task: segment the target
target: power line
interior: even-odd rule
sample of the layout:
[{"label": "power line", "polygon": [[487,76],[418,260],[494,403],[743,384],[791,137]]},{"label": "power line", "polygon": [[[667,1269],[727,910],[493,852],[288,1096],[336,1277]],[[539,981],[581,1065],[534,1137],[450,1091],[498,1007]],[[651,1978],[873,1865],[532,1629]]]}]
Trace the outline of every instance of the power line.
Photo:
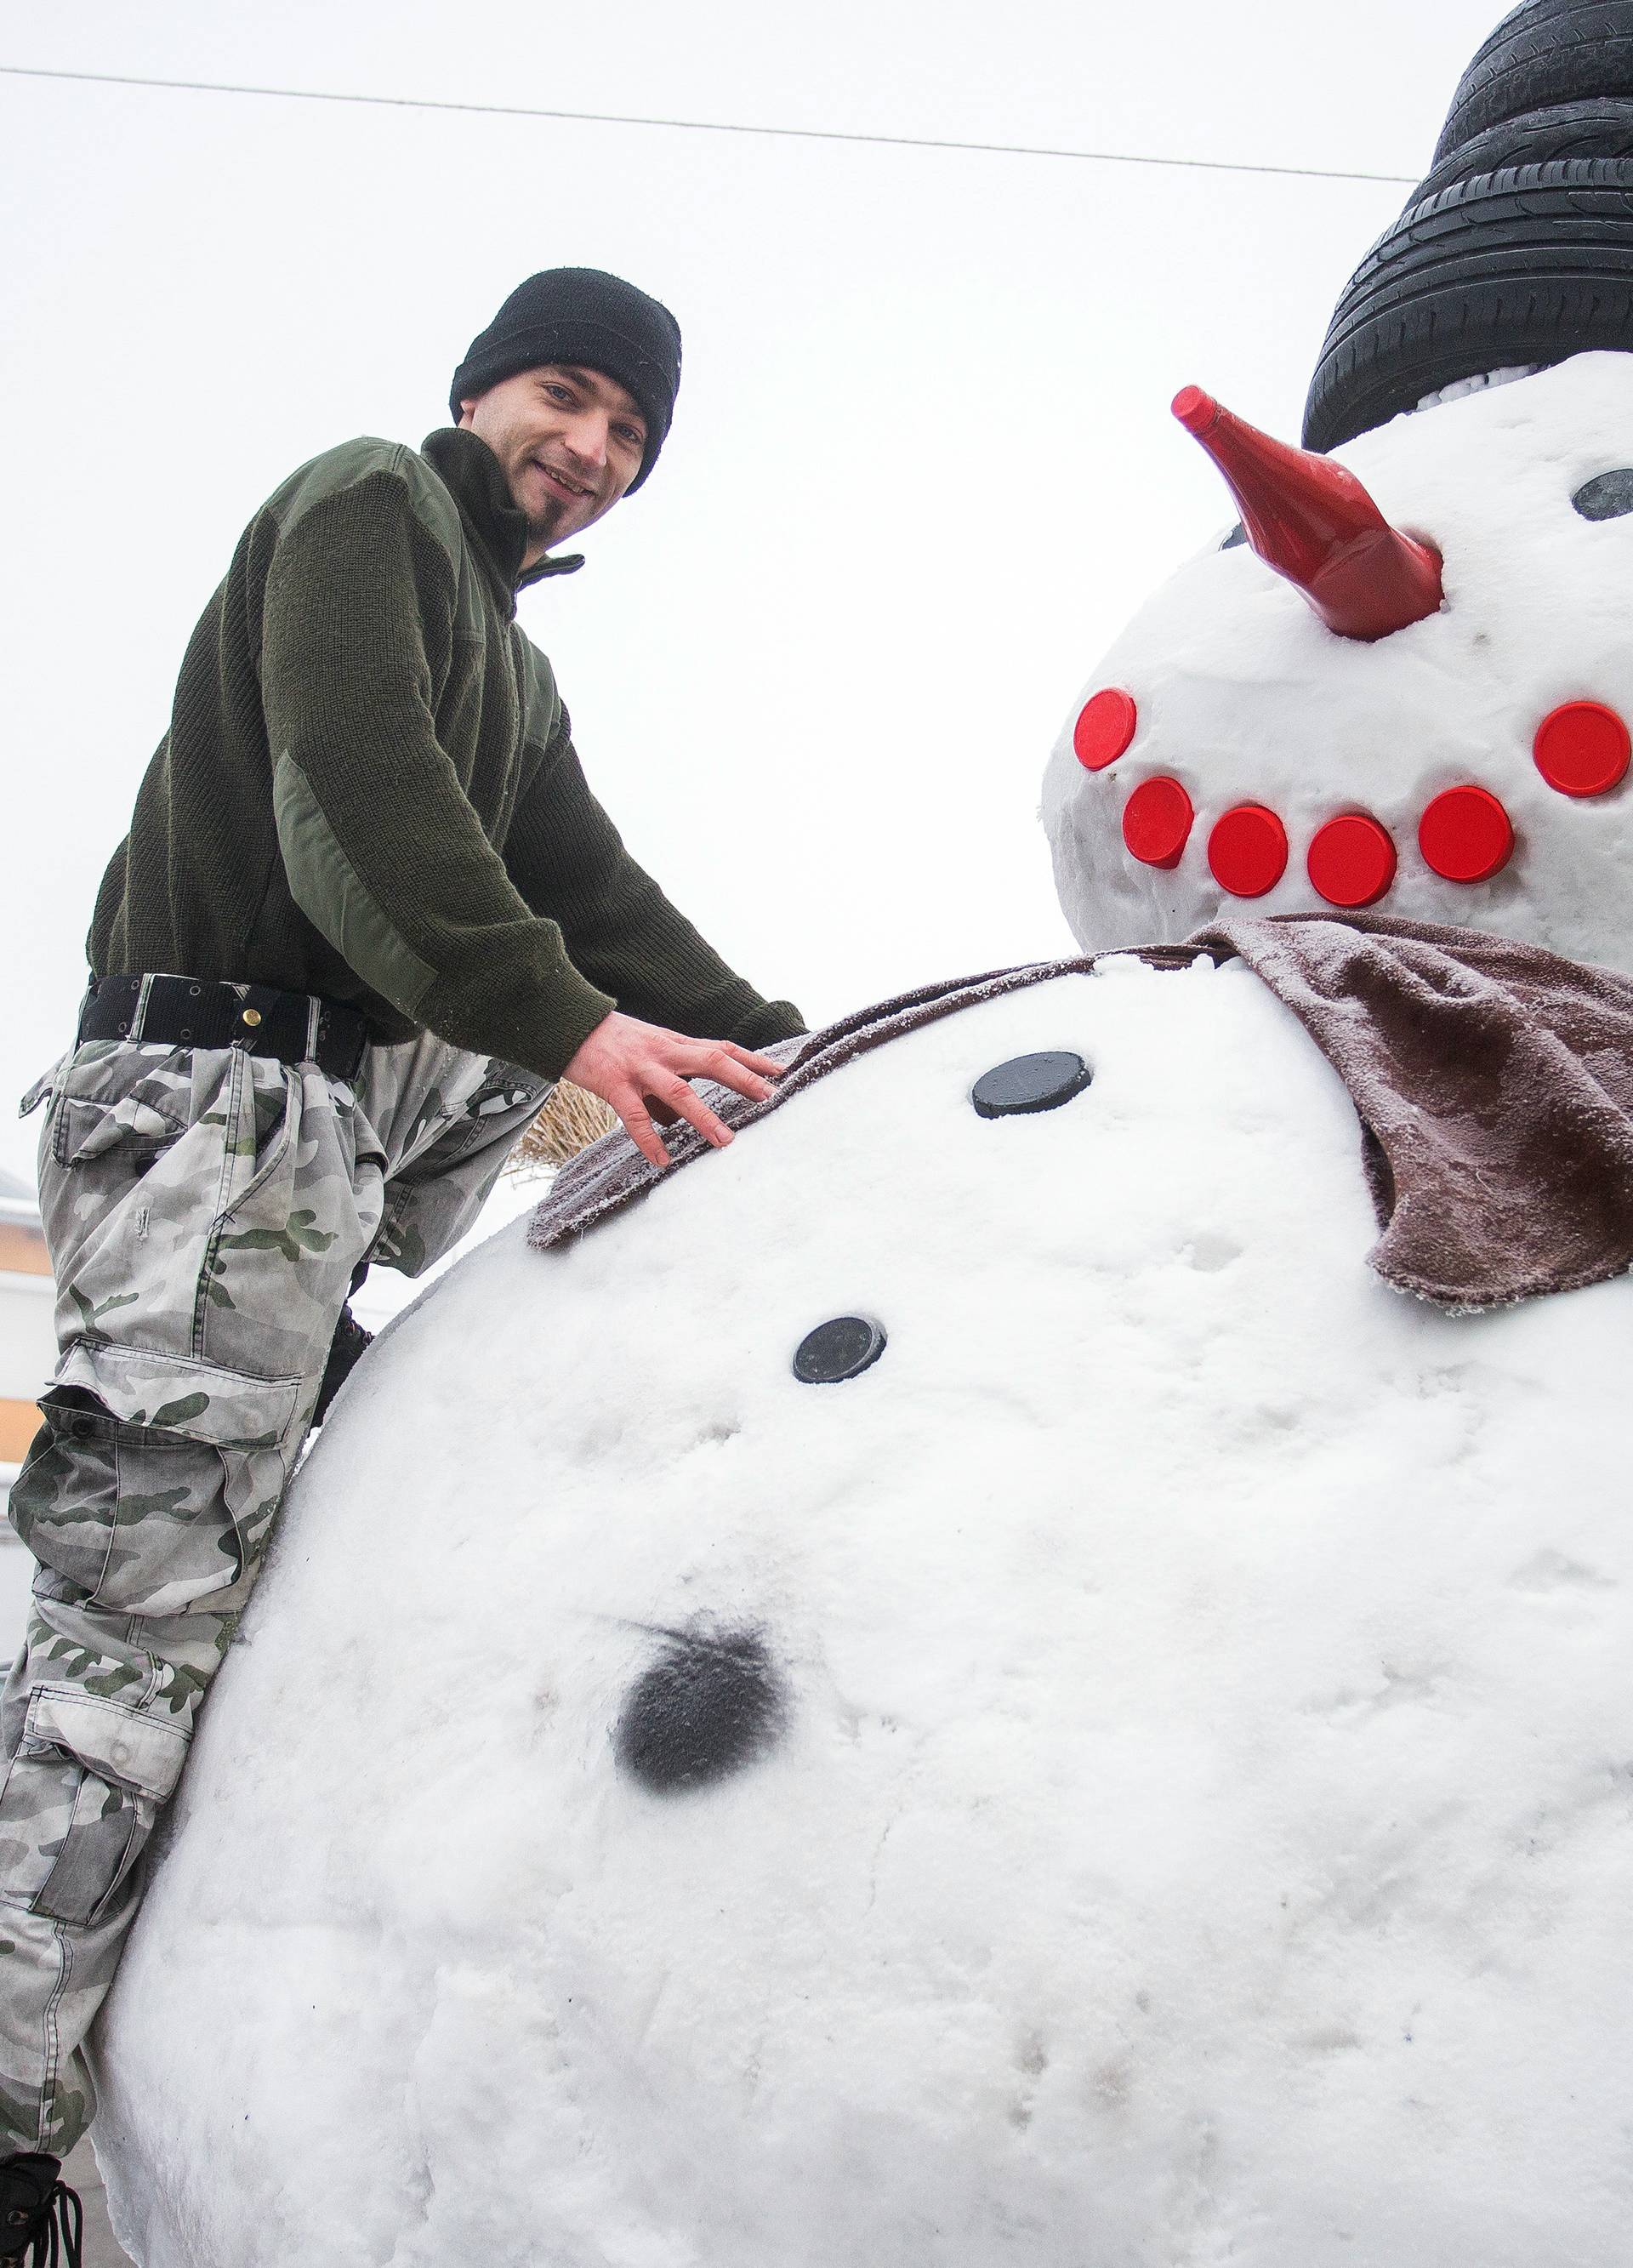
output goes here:
[{"label": "power line", "polygon": [[0,64],[0,75],[134,88],[219,93],[306,101],[789,139],[1163,167],[1281,177],[1413,186],[1413,177],[1364,172],[901,135],[604,113],[515,105],[202,81]]}]

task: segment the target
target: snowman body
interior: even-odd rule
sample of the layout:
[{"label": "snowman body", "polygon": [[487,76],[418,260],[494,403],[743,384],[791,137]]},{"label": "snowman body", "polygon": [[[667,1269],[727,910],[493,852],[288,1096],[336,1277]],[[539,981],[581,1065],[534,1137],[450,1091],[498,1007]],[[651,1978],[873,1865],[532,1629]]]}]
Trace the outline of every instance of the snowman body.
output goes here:
[{"label": "snowman body", "polygon": [[[1633,969],[1633,785],[1615,769],[1615,744],[1633,716],[1633,655],[1623,596],[1633,576],[1633,355],[1595,352],[1394,421],[1333,453],[1358,475],[1390,523],[1441,554],[1445,600],[1438,611],[1373,643],[1337,636],[1243,542],[1211,545],[1159,589],[1107,652],[1069,716],[1045,775],[1043,809],[1063,908],[1086,951],[1181,939],[1223,910],[1270,914],[1334,909],[1311,874],[1312,849],[1335,821],[1365,817],[1387,842],[1395,870],[1380,895],[1349,900],[1401,918],[1493,930],[1580,960]],[[1424,852],[1423,821],[1440,799],[1473,791],[1499,806],[1513,836],[1508,856],[1483,880],[1438,873]],[[1215,828],[1246,806],[1272,814],[1286,841],[1280,877],[1241,895],[1223,886],[1210,859]],[[1155,781],[1173,782],[1195,815],[1181,843],[1159,828],[1160,865],[1131,850],[1123,825],[1132,800]],[[1078,722],[1090,701],[1126,696],[1133,725],[1124,750],[1107,760],[1105,740],[1079,755]],[[1481,801],[1475,823],[1502,823]]]},{"label": "snowman body", "polygon": [[[494,2263],[496,2268],[1157,2268],[1230,2262],[1237,2268],[1607,2268],[1626,2257],[1633,1992],[1622,1888],[1633,1799],[1633,1552],[1621,1414],[1633,1292],[1626,1280],[1481,1316],[1452,1316],[1386,1288],[1364,1264],[1375,1233],[1349,1099],[1296,1020],[1239,965],[1166,972],[1116,958],[944,1018],[858,1059],[571,1244],[542,1253],[505,1231],[433,1288],[361,1367],[294,1487],[272,1563],[202,1725],[169,1844],[102,2023],[100,2150],[118,2221],[144,2268]],[[643,1708],[691,1663],[723,1764],[679,1778],[643,1771]],[[969,1095],[990,1065],[1040,1049],[1078,1053],[1093,1080],[1058,1108],[986,1120]],[[791,1359],[813,1327],[850,1314],[882,1328],[883,1352],[855,1377],[802,1383]]]}]

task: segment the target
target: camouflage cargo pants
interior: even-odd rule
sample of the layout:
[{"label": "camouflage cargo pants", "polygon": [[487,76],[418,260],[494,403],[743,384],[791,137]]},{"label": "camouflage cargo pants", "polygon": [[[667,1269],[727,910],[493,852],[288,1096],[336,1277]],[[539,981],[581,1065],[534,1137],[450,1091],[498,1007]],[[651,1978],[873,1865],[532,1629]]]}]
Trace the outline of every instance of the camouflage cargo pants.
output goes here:
[{"label": "camouflage cargo pants", "polygon": [[415,1276],[467,1230],[517,1136],[548,1091],[539,1079],[427,1038],[370,1050],[353,1085],[237,1049],[91,1042],[63,1061],[26,1103],[50,1096],[40,1142],[41,1208],[57,1288],[58,1369],[10,1504],[12,1521],[40,1564],[25,1641],[0,1702],[0,1743],[9,1762],[0,1795],[0,2157],[17,2148],[65,2154],[93,2116],[94,2093],[78,2047],[108,1986],[142,1892],[143,1845],[182,1769],[198,1710],[253,1587],[283,1491],[304,1439],[352,1272],[365,1256]]}]

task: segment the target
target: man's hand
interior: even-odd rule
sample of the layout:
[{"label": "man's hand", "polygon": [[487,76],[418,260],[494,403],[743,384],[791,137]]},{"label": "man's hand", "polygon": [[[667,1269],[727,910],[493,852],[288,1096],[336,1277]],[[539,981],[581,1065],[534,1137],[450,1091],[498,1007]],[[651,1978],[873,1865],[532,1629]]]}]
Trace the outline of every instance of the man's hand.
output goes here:
[{"label": "man's hand", "polygon": [[711,1146],[723,1147],[733,1139],[732,1131],[702,1101],[687,1081],[696,1077],[710,1079],[752,1101],[767,1101],[783,1068],[774,1060],[729,1042],[699,1040],[614,1012],[591,1032],[564,1069],[563,1078],[600,1097],[613,1108],[644,1155],[661,1169],[671,1162],[653,1121],[669,1123],[681,1118],[694,1126]]}]

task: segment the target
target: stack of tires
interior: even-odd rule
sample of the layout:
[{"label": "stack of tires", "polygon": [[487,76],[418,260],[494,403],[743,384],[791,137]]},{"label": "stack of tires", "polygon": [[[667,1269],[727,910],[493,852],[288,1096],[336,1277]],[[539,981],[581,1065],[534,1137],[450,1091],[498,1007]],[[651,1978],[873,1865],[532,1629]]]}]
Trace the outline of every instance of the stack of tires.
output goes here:
[{"label": "stack of tires", "polygon": [[1544,365],[1593,349],[1633,350],[1633,0],[1526,0],[1493,31],[1461,78],[1426,180],[1355,272],[1331,321],[1306,405],[1305,446],[1323,451],[1375,426],[1456,381],[1512,365]]}]

